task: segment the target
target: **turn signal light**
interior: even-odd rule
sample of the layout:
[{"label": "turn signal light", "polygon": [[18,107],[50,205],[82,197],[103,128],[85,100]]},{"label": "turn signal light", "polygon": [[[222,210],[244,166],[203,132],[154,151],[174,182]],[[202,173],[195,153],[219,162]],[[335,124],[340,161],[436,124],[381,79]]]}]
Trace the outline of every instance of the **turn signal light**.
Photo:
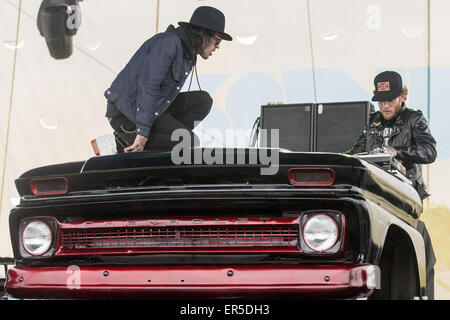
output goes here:
[{"label": "turn signal light", "polygon": [[32,179],[30,182],[30,188],[33,194],[37,196],[52,195],[62,195],[68,193],[68,180],[63,177],[56,177],[54,178]]},{"label": "turn signal light", "polygon": [[288,171],[288,176],[290,184],[294,186],[331,186],[334,182],[335,178],[335,174],[333,170],[328,168],[293,168]]}]

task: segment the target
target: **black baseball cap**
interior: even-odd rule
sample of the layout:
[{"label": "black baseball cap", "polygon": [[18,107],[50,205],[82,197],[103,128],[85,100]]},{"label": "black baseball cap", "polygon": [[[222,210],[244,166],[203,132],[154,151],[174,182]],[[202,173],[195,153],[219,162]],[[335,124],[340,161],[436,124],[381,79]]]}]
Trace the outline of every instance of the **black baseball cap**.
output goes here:
[{"label": "black baseball cap", "polygon": [[400,75],[396,72],[392,71],[384,71],[376,76],[374,80],[374,84],[375,88],[374,92],[374,96],[372,97],[372,101],[390,101],[396,99],[401,93],[403,89],[402,79]]}]

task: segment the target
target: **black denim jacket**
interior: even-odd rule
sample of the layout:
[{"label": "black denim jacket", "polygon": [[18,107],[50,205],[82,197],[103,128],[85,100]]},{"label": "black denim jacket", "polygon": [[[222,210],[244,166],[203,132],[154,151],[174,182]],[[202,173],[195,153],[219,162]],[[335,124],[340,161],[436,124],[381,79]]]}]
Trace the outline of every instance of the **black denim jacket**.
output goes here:
[{"label": "black denim jacket", "polygon": [[175,100],[188,76],[196,62],[196,57],[193,53],[185,32],[181,27],[175,29],[171,24],[165,32],[157,34],[145,42],[133,56],[126,66],[117,76],[109,88],[105,92],[105,96],[109,101],[114,102],[120,112],[136,125],[136,133],[147,137],[154,122],[171,104]]}]

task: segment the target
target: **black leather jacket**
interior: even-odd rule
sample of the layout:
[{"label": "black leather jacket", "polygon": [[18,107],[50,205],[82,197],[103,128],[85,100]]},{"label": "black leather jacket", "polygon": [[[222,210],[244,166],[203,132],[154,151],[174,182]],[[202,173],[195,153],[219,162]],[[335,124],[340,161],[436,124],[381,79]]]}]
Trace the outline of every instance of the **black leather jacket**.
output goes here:
[{"label": "black leather jacket", "polygon": [[361,135],[354,146],[346,153],[350,154],[354,154],[373,151],[374,149],[383,147],[383,132],[385,128],[392,128],[392,134],[388,141],[388,146],[392,147],[397,151],[396,159],[401,161],[407,170],[407,177],[412,181],[422,200],[426,198],[430,195],[426,192],[426,187],[422,177],[422,173],[421,164],[429,164],[435,161],[437,155],[436,146],[436,142],[431,134],[426,120],[421,111],[408,109],[404,103],[399,113],[395,119],[389,120],[384,120],[380,111],[375,112],[371,114],[368,127],[364,129]]}]

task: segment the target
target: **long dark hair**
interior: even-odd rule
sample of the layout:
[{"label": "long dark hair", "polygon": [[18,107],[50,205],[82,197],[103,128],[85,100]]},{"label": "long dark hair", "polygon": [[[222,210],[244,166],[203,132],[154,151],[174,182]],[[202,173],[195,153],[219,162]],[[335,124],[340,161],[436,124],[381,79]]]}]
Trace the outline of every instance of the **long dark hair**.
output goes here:
[{"label": "long dark hair", "polygon": [[191,41],[193,52],[198,53],[210,45],[213,40],[215,33],[216,32],[200,27],[199,27],[192,25],[184,25],[183,27],[185,30]]}]

